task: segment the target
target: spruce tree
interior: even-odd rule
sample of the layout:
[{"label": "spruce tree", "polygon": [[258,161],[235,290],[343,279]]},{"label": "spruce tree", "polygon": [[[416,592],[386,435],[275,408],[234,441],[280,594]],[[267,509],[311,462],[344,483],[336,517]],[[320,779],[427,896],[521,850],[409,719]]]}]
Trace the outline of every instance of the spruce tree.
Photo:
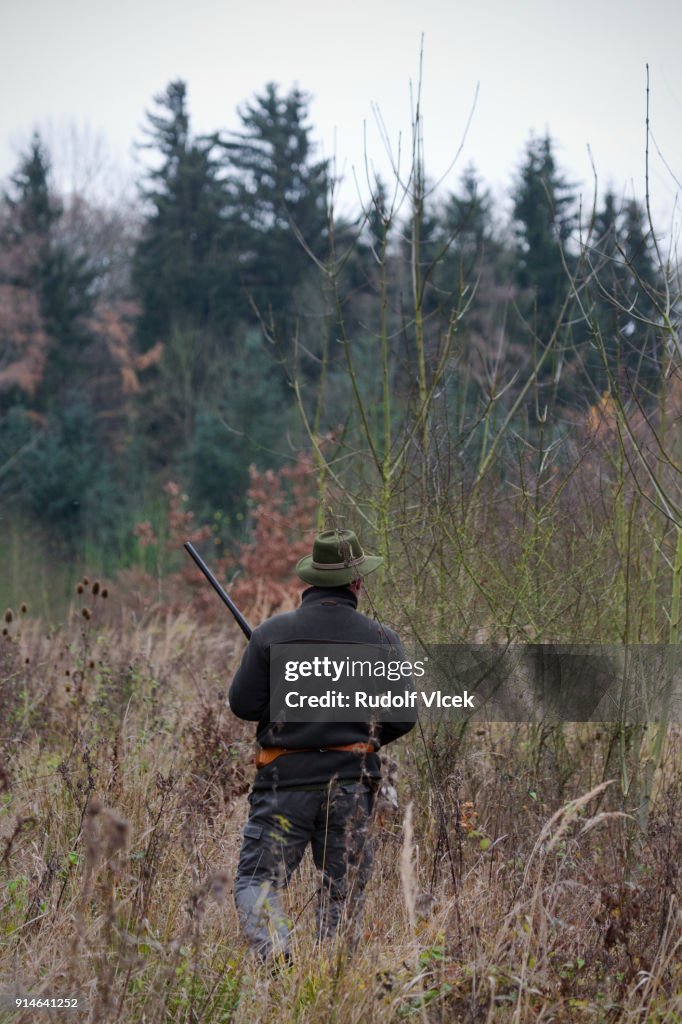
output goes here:
[{"label": "spruce tree", "polygon": [[653,240],[644,209],[638,201],[631,199],[621,206],[613,192],[609,190],[596,214],[589,263],[592,325],[599,335],[597,347],[599,358],[593,356],[594,378],[600,390],[607,390],[615,382],[627,392],[642,387],[645,391],[655,388],[660,376],[661,351],[657,328],[656,297],[661,285],[655,261]]},{"label": "spruce tree", "polygon": [[[6,301],[0,305],[0,331],[8,364],[3,369],[2,404],[8,413],[3,419],[0,448],[22,442],[12,454],[13,472],[5,484],[7,500],[47,526],[52,537],[67,540],[74,549],[85,542],[85,533],[99,541],[110,535],[122,503],[114,485],[113,462],[108,425],[100,416],[92,384],[104,372],[102,361],[95,359],[93,273],[82,253],[74,253],[59,233],[65,208],[51,187],[49,155],[39,136],[35,134],[13,177],[2,215],[0,237],[0,283]],[[15,387],[5,390],[7,381]]]},{"label": "spruce tree", "polygon": [[366,233],[367,239],[365,243],[373,252],[375,260],[379,257],[387,243],[391,228],[389,209],[390,203],[387,185],[378,174],[375,180],[375,185],[367,213]]},{"label": "spruce tree", "polygon": [[297,312],[296,292],[312,264],[311,255],[321,259],[325,257],[327,244],[327,216],[328,162],[313,160],[313,147],[307,122],[309,97],[297,88],[282,97],[274,83],[268,83],[263,94],[257,96],[240,111],[242,129],[223,140],[230,193],[228,227],[239,253],[241,283],[247,301],[283,340],[291,328],[293,315]]},{"label": "spruce tree", "polygon": [[482,260],[492,260],[496,246],[493,241],[492,212],[492,200],[489,192],[483,185],[474,167],[468,166],[461,176],[459,190],[450,194],[446,199],[440,218],[440,228],[439,235],[443,245],[442,265],[438,277],[439,289],[450,303],[457,304],[459,294],[472,288],[481,268]]},{"label": "spruce tree", "polygon": [[223,243],[221,215],[225,200],[220,164],[214,154],[215,138],[192,137],[185,82],[170,82],[164,94],[155,97],[159,112],[148,113],[147,142],[141,147],[150,151],[159,164],[148,171],[141,193],[149,211],[134,259],[133,283],[142,307],[139,329],[140,348],[146,349],[158,341],[165,341],[173,329],[212,329],[226,333],[232,320],[229,262]]},{"label": "spruce tree", "polygon": [[39,134],[34,132],[28,151],[21,157],[18,168],[11,177],[13,191],[7,198],[9,205],[17,214],[17,221],[23,233],[35,236],[46,241],[51,228],[59,219],[63,213],[61,204],[52,193],[49,185],[50,163],[48,154]]},{"label": "spruce tree", "polygon": [[[516,282],[522,290],[520,305],[525,323],[518,325],[519,338],[530,328],[531,335],[527,339],[534,363],[544,358],[536,380],[543,393],[536,406],[540,409],[552,398],[571,405],[575,400],[575,374],[579,365],[576,355],[585,340],[585,325],[575,320],[572,310],[564,306],[571,290],[569,276],[575,271],[576,261],[568,243],[576,221],[574,192],[556,165],[552,138],[546,136],[529,140],[513,194],[513,211],[515,234]],[[545,358],[543,354],[550,344],[551,351]]]},{"label": "spruce tree", "polygon": [[573,262],[567,243],[575,222],[573,191],[557,167],[551,138],[547,135],[539,139],[533,138],[529,141],[513,196],[514,203],[513,212],[516,229],[517,277],[518,284],[531,292],[535,333],[542,343],[546,343],[556,324],[556,319],[567,292],[568,286],[564,261],[570,267]]},{"label": "spruce tree", "polygon": [[4,243],[24,252],[26,259],[17,259],[13,284],[31,292],[37,299],[43,328],[48,339],[46,360],[40,384],[35,393],[35,406],[42,410],[58,405],[68,391],[78,388],[83,368],[82,355],[89,341],[87,319],[93,308],[92,286],[94,275],[83,256],[70,252],[60,239],[58,231],[64,208],[53,192],[50,182],[50,158],[37,132],[11,180],[13,186],[7,198],[11,239],[6,236]]}]

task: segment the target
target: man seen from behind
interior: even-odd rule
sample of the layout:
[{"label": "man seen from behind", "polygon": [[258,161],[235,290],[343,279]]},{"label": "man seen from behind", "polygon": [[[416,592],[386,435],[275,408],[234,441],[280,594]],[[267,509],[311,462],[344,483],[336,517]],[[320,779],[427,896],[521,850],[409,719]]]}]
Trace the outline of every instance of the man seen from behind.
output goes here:
[{"label": "man seen from behind", "polygon": [[300,560],[295,572],[308,586],[296,611],[273,616],[254,630],[228,694],[231,709],[240,718],[257,723],[256,733],[259,750],[234,890],[236,906],[245,937],[261,959],[288,954],[291,926],[284,913],[279,893],[289,880],[310,844],[315,865],[322,874],[317,917],[319,939],[332,936],[345,915],[357,925],[372,861],[369,827],[375,793],[380,781],[379,749],[412,729],[414,722],[270,722],[270,648],[272,644],[305,643],[388,644],[403,652],[396,632],[357,611],[363,578],[381,566],[382,558],[364,553],[354,532],[347,530],[327,530],[315,538],[312,554]]}]

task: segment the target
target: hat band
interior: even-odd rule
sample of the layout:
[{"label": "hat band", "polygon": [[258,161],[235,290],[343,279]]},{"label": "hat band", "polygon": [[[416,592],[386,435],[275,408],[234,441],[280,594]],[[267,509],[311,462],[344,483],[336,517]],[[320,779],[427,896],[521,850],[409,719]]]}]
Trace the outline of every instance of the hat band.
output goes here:
[{"label": "hat band", "polygon": [[336,570],[349,568],[363,563],[365,559],[365,555],[363,553],[361,556],[344,562],[329,564],[331,563],[320,563],[313,560],[311,562],[312,567],[319,570]]}]

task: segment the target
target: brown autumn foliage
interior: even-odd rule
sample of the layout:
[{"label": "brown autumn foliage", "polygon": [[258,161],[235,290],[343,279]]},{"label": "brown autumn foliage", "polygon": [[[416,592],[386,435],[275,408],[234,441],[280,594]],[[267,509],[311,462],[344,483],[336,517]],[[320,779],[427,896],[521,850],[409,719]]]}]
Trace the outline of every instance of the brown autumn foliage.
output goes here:
[{"label": "brown autumn foliage", "polygon": [[[56,343],[47,330],[40,305],[40,264],[44,256],[44,241],[31,234],[20,234],[13,225],[11,210],[4,209],[0,214],[0,235],[4,242],[0,249],[0,393],[18,390],[30,401],[43,383],[50,353]],[[132,399],[141,393],[144,386],[141,376],[160,361],[163,349],[160,342],[144,354],[136,353],[133,341],[138,306],[129,300],[97,301],[90,317],[81,324],[89,340],[81,354],[80,368],[86,381],[84,394],[101,420],[106,420],[108,437],[114,450],[122,450],[126,439],[127,424],[132,414]]]},{"label": "brown autumn foliage", "polygon": [[[135,351],[132,340],[139,311],[138,304],[128,301],[99,303],[88,323],[95,348],[89,359],[95,364],[92,386],[97,392],[98,409],[106,393],[119,392],[123,396],[138,395],[141,391],[140,373],[159,363],[163,350],[162,344],[158,343],[147,352],[140,354]],[[101,366],[101,377],[97,375],[97,366]],[[106,414],[107,402],[104,401],[104,409]]]},{"label": "brown autumn foliage", "polygon": [[247,618],[255,623],[275,613],[295,607],[304,586],[294,572],[297,561],[310,552],[318,507],[311,461],[307,455],[302,454],[282,469],[261,471],[252,466],[247,494],[249,528],[249,539],[238,543],[232,552],[219,555],[220,545],[214,545],[214,553],[201,546],[215,539],[210,526],[196,524],[194,514],[188,507],[188,497],[174,480],[163,487],[167,497],[166,521],[158,536],[150,520],[139,522],[134,529],[140,545],[156,554],[159,567],[165,567],[182,552],[182,559],[175,571],[163,572],[163,579],[155,579],[138,569],[122,571],[117,577],[123,601],[148,612],[163,602],[164,607],[177,611],[191,607],[203,620],[216,621],[228,614],[202,574],[183,551],[183,544],[188,541],[199,547],[213,572],[224,585]]},{"label": "brown autumn foliage", "polygon": [[30,397],[34,394],[41,380],[51,341],[46,331],[40,310],[38,295],[30,283],[35,276],[39,253],[37,246],[30,237],[20,241],[13,234],[6,213],[0,222],[0,233],[5,241],[0,248],[0,392],[17,388]]},{"label": "brown autumn foliage", "polygon": [[278,471],[250,469],[250,484],[247,494],[251,527],[251,539],[240,544],[233,559],[227,559],[224,568],[239,570],[231,590],[236,601],[247,607],[266,605],[272,609],[271,614],[295,604],[304,585],[295,575],[294,567],[303,556],[310,553],[318,504],[312,473],[312,463],[309,456],[301,454],[295,461]]}]

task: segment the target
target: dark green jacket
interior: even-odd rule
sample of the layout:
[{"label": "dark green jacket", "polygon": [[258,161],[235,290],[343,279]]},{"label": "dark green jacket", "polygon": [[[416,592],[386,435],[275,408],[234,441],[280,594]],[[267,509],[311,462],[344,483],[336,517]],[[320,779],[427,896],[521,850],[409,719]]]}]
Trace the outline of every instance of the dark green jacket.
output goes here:
[{"label": "dark green jacket", "polygon": [[[261,747],[281,746],[290,749],[317,748],[310,751],[282,756],[257,772],[254,788],[269,788],[274,786],[323,785],[333,777],[354,782],[364,776],[380,778],[380,764],[377,754],[361,755],[339,751],[322,751],[318,748],[370,741],[370,725],[364,722],[332,723],[290,723],[274,726],[269,720],[270,692],[270,645],[279,643],[310,642],[377,644],[395,645],[403,656],[399,638],[394,631],[357,611],[357,598],[348,588],[311,588],[303,592],[301,606],[293,612],[273,616],[255,629],[229,691],[229,705],[238,718],[258,722],[256,736]],[[372,725],[372,740],[377,748],[390,742],[412,729],[414,722],[391,722]]]}]

